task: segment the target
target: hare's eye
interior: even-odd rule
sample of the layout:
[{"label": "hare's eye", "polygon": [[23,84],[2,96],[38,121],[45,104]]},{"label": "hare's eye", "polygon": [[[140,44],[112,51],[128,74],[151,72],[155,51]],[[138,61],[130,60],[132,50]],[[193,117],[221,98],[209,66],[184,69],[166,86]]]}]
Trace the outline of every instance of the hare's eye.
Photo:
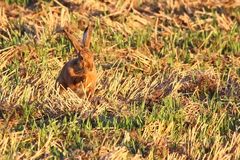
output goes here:
[{"label": "hare's eye", "polygon": [[81,62],[83,59],[83,58],[78,51],[78,57]]}]

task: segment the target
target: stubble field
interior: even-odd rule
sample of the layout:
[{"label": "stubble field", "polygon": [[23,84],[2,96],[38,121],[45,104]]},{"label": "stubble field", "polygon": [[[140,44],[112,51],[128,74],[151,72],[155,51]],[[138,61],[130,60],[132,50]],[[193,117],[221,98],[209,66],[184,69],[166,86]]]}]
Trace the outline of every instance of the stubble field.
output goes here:
[{"label": "stubble field", "polygon": [[[47,1],[15,0],[0,1],[0,136],[0,159],[136,159],[240,159],[240,4],[239,0],[219,1],[181,0],[183,1],[165,0],[52,0]],[[56,31],[68,23],[75,30],[75,34],[81,41],[83,30],[90,22],[94,28],[92,37],[91,50],[94,54],[98,75],[96,92],[91,100],[78,98],[72,91],[60,96],[54,87],[56,79],[64,63],[75,57],[74,48],[64,34]]]}]

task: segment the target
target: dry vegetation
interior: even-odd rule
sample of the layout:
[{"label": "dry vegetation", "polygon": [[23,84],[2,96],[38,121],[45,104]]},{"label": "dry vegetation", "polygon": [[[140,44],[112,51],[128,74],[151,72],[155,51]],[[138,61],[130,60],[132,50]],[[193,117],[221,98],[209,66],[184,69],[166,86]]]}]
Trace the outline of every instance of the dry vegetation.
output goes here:
[{"label": "dry vegetation", "polygon": [[[240,25],[240,0],[234,0],[191,0],[53,0],[49,1],[13,0],[0,1],[0,129],[0,159],[136,159],[240,159]],[[75,56],[73,47],[64,35],[56,31],[68,23],[72,24],[76,35],[81,39],[82,32],[89,22],[93,23],[94,30],[91,49],[95,54],[95,59],[98,72],[98,82],[96,93],[92,100],[80,99],[70,91],[64,95],[59,95],[54,88],[55,81],[63,64]]]}]

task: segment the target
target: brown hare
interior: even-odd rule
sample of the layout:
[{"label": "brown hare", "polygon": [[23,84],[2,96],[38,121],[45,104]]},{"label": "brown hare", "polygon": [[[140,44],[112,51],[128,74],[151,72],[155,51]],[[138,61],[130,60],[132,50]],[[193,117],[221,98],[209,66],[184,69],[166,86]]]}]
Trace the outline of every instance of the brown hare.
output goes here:
[{"label": "brown hare", "polygon": [[[64,32],[74,47],[78,57],[67,62],[63,67],[55,83],[60,85],[60,93],[65,89],[70,89],[76,93],[79,97],[83,97],[85,94],[89,97],[93,96],[95,90],[96,80],[96,69],[95,67],[93,53],[89,50],[91,38],[92,30],[91,26],[89,25],[85,30],[83,34],[82,43],[79,43],[79,42],[76,37],[73,36],[73,31],[68,26],[64,28]],[[58,86],[57,84],[56,87]]]}]

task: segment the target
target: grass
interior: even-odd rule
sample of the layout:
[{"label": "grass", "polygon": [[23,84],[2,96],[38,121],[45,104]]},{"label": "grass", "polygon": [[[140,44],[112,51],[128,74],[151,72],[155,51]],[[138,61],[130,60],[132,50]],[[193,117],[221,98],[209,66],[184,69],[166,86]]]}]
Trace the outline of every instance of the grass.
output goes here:
[{"label": "grass", "polygon": [[[183,5],[177,1],[172,2],[163,0],[158,1],[113,1],[106,3],[98,0],[82,1],[10,1],[0,2],[0,73],[0,154],[1,159],[75,159],[79,158],[86,159],[240,159],[240,67],[240,35],[240,10],[239,6],[226,3],[215,4],[210,2],[195,1],[195,3],[188,1]],[[98,80],[96,93],[91,101],[79,98],[71,91],[64,95],[60,95],[54,88],[56,78],[65,62],[75,57],[73,47],[64,35],[57,32],[58,27],[71,23],[80,39],[83,31],[90,20],[94,28],[91,49],[94,53],[98,74]],[[23,16],[18,16],[16,12]]]}]

